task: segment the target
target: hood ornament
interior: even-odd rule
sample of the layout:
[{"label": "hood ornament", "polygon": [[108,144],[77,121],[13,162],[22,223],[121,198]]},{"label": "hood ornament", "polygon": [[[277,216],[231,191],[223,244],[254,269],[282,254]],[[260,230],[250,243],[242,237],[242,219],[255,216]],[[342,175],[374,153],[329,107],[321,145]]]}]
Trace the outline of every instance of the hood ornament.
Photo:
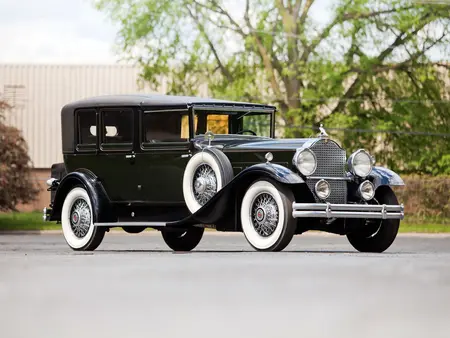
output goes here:
[{"label": "hood ornament", "polygon": [[323,138],[325,138],[329,137],[329,136],[326,131],[324,127],[323,128],[323,124],[320,124],[319,131],[320,129],[320,133],[319,136]]}]

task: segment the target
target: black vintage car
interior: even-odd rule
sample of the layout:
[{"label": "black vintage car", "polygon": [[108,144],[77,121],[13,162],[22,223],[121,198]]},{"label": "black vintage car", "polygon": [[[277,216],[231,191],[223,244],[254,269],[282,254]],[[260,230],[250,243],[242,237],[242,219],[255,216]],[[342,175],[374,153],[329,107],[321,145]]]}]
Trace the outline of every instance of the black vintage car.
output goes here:
[{"label": "black vintage car", "polygon": [[130,233],[138,233],[148,228],[160,230],[164,240],[172,250],[190,251],[197,246],[208,227],[221,231],[243,232],[253,249],[264,251],[282,251],[295,235],[310,230],[316,230],[345,235],[354,248],[363,252],[383,252],[392,244],[396,237],[404,212],[391,187],[405,184],[398,175],[386,168],[374,166],[374,159],[367,151],[361,149],[349,154],[327,135],[323,127],[318,137],[302,139],[275,139],[275,106],[180,96],[154,95],[123,95],[95,97],[65,105],[61,112],[63,163],[53,164],[48,182],[51,199],[49,207],[44,208],[44,220],[61,222],[66,243],[74,250],[95,250],[111,227],[119,227]]}]

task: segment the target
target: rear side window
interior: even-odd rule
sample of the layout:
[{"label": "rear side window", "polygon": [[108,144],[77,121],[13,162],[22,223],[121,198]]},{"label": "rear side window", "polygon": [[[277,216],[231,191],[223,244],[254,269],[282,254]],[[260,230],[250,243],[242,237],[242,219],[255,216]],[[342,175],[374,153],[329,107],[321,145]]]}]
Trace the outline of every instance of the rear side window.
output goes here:
[{"label": "rear side window", "polygon": [[133,149],[134,112],[130,109],[106,109],[101,111],[102,123],[102,134],[101,138],[102,142],[102,148],[106,149],[129,150]]},{"label": "rear side window", "polygon": [[165,143],[169,142],[174,143],[187,142],[189,138],[189,120],[186,110],[180,111],[175,110],[173,111],[163,111],[159,112],[155,111],[151,112],[145,112],[143,116],[142,126],[143,128],[143,143],[146,144]]},{"label": "rear side window", "polygon": [[95,149],[97,144],[97,138],[96,134],[97,124],[97,118],[95,110],[89,110],[78,110],[76,114],[77,118],[78,133],[77,140],[77,148],[81,150],[86,150]]}]

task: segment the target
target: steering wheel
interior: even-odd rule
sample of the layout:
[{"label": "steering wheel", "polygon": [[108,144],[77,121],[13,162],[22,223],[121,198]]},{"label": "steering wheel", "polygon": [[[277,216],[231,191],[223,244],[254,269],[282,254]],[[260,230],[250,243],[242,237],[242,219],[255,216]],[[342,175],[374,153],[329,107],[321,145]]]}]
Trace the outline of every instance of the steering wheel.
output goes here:
[{"label": "steering wheel", "polygon": [[258,136],[257,135],[254,131],[247,129],[246,130],[242,130],[237,132],[237,134],[241,134],[245,132],[248,132],[254,135],[254,136]]}]

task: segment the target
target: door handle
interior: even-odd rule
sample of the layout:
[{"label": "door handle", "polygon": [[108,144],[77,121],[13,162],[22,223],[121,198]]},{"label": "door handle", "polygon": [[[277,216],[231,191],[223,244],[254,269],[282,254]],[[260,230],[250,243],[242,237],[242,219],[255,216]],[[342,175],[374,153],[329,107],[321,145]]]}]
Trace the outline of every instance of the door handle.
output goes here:
[{"label": "door handle", "polygon": [[124,156],[128,159],[135,158],[135,154],[130,154],[128,155]]}]

